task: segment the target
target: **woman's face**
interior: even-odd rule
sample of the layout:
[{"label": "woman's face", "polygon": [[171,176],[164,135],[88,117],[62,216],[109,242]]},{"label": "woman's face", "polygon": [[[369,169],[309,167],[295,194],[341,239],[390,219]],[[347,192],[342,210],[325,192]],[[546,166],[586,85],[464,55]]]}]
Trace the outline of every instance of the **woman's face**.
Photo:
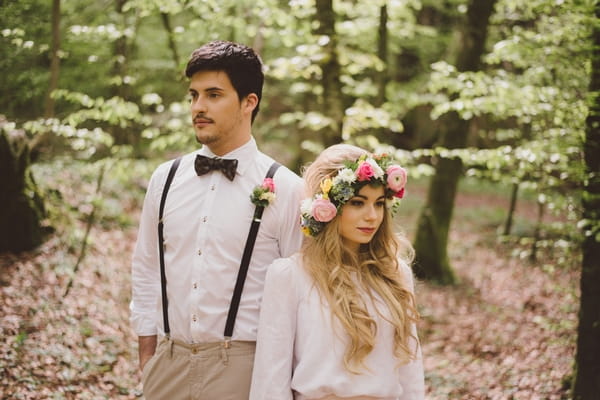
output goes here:
[{"label": "woman's face", "polygon": [[382,222],[386,208],[386,202],[384,188],[383,186],[376,186],[366,185],[360,189],[358,193],[343,205],[339,217],[339,232],[346,245],[358,251],[360,244],[364,244],[369,243],[380,226]]}]

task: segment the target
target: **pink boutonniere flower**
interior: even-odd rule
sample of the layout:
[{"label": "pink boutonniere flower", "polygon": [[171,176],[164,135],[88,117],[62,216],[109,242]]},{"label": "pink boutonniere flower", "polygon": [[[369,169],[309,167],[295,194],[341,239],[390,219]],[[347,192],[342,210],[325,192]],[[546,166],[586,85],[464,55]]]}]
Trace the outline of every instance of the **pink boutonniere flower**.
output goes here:
[{"label": "pink boutonniere flower", "polygon": [[265,178],[261,186],[262,186],[262,188],[266,189],[270,192],[274,192],[275,191],[275,187],[274,182],[272,178]]},{"label": "pink boutonniere flower", "polygon": [[262,184],[255,187],[250,197],[252,203],[258,206],[262,207],[266,207],[274,201],[276,197],[275,192],[275,186],[274,182],[272,178],[265,178]]}]

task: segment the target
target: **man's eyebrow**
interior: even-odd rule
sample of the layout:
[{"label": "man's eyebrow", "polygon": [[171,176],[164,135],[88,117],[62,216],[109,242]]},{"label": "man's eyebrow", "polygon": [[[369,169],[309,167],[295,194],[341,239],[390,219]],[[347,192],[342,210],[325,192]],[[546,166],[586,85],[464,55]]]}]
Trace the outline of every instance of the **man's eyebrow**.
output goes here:
[{"label": "man's eyebrow", "polygon": [[[224,89],[219,87],[211,87],[203,89],[204,92],[219,91],[224,91]],[[191,92],[196,92],[198,91],[194,88],[188,88],[188,91]]]},{"label": "man's eyebrow", "polygon": [[[223,93],[225,90],[223,88],[217,87],[210,87],[202,90],[202,92],[207,93]],[[193,95],[198,94],[198,91],[197,90],[193,88],[189,88],[188,91],[188,93]]]}]

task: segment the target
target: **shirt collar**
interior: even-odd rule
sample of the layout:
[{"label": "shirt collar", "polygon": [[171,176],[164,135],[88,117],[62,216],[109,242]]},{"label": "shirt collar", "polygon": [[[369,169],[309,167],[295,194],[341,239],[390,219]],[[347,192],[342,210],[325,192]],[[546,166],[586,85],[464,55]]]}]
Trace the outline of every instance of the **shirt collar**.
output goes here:
[{"label": "shirt collar", "polygon": [[[250,140],[243,145],[220,157],[226,159],[238,159],[238,165],[235,173],[243,176],[248,167],[253,163],[257,153],[258,153],[258,148],[255,139],[251,136]],[[218,157],[206,146],[202,146],[198,153],[208,157]]]}]

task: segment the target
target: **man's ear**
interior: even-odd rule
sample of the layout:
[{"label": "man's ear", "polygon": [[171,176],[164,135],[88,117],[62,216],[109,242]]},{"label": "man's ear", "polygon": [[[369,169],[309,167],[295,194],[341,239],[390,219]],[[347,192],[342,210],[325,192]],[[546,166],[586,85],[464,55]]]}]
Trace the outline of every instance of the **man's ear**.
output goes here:
[{"label": "man's ear", "polygon": [[251,93],[247,95],[242,103],[243,110],[250,114],[254,111],[253,110],[257,107],[259,101],[258,97],[255,93]]}]

